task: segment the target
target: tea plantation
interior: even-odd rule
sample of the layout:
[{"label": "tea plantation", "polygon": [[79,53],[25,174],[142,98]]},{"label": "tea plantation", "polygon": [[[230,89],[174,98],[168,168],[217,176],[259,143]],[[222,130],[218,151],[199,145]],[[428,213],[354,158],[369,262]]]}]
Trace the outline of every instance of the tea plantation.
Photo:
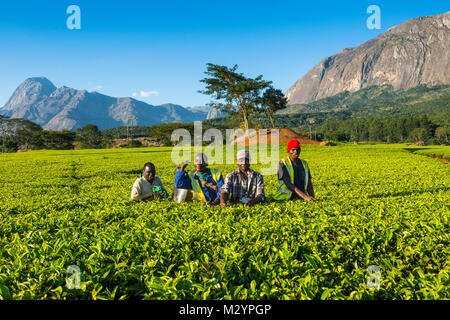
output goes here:
[{"label": "tea plantation", "polygon": [[[145,162],[152,161],[156,166],[156,172],[168,190],[172,191],[175,166],[170,159],[171,148],[149,148],[63,151],[36,151],[0,155],[0,299],[450,299],[450,235],[449,231],[450,171],[446,163],[412,152],[410,147],[400,145],[343,145],[334,147],[302,146],[301,158],[308,161],[318,202],[268,202],[249,208],[238,205],[225,208],[204,206],[200,203],[176,204],[166,199],[140,203],[130,201],[131,187]],[[276,175],[264,177],[266,197],[273,195],[277,187]],[[74,274],[67,271],[71,265],[80,270],[79,285],[74,287]],[[231,172],[237,165],[216,165],[225,174]],[[379,273],[368,273],[369,266],[376,266]],[[263,165],[252,165],[252,169],[259,171]],[[282,146],[280,156],[286,156]]]}]

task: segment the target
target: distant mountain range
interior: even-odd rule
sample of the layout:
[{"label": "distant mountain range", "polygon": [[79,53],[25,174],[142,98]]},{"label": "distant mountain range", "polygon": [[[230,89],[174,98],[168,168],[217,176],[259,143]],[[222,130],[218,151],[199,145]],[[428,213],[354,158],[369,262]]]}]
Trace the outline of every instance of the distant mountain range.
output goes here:
[{"label": "distant mountain range", "polygon": [[[395,110],[400,103],[412,105],[419,102],[427,102],[414,111],[405,105],[403,109],[409,112],[423,112],[432,105],[434,109],[442,111],[448,106],[448,89],[446,85],[450,84],[450,12],[437,15],[412,19],[389,29],[384,33],[358,47],[343,49],[337,54],[324,59],[296,82],[285,94],[290,107],[278,114],[290,114],[310,112],[335,112],[348,111],[357,116],[381,115],[381,110]],[[67,129],[73,130],[88,124],[94,124],[103,129],[127,125],[127,118],[137,118],[136,124],[140,126],[149,126],[161,123],[178,122],[190,122],[209,119],[221,116],[216,110],[208,107],[185,108],[179,105],[167,104],[155,106],[130,98],[116,98],[93,92],[65,87],[56,88],[47,78],[28,78],[18,87],[4,107],[0,109],[0,114],[15,118],[21,118],[33,121],[46,129],[58,130]],[[408,90],[419,88],[403,95],[396,90]],[[383,101],[381,105],[369,100]],[[360,90],[361,94],[349,95]],[[426,89],[432,85],[437,88]],[[381,100],[373,99],[379,95]],[[375,87],[380,89],[369,89]]]},{"label": "distant mountain range", "polygon": [[384,33],[355,48],[347,48],[334,55],[324,59],[291,86],[285,94],[289,104],[304,104],[324,98],[333,96],[346,91],[353,92],[372,86],[391,85],[395,90],[412,88],[424,84],[436,85],[445,84],[450,84],[450,11],[442,14],[412,19],[389,29]]},{"label": "distant mountain range", "polygon": [[136,118],[136,124],[140,126],[149,126],[161,123],[178,122],[191,122],[205,120],[217,116],[217,112],[209,107],[199,107],[187,108],[174,104],[166,104],[155,106],[130,98],[115,98],[95,92],[89,92],[85,90],[78,90],[63,86],[57,89],[53,83],[44,77],[27,78],[15,91],[4,107],[0,109],[0,114],[14,118],[21,118],[29,120],[41,125],[44,129],[57,130],[69,129],[74,130],[88,124],[96,124],[101,130],[109,128],[126,125],[129,118]]}]

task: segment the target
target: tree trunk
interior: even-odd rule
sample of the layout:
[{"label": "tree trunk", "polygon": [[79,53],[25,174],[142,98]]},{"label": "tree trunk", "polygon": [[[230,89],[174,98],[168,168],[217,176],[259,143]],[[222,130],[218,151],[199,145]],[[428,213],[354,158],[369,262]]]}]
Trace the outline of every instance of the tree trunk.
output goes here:
[{"label": "tree trunk", "polygon": [[244,122],[245,132],[248,132],[249,127],[248,122],[248,114],[247,110],[248,111],[246,107],[243,107],[243,114]]},{"label": "tree trunk", "polygon": [[270,112],[268,114],[271,124],[272,128],[275,128],[275,123],[273,114]]}]

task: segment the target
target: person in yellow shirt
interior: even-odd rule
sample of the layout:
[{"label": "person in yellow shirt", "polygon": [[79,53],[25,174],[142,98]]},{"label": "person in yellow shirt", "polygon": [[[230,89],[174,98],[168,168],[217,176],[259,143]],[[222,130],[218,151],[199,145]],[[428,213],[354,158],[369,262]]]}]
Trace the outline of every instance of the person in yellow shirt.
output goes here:
[{"label": "person in yellow shirt", "polygon": [[295,139],[292,139],[288,142],[287,147],[288,157],[281,160],[278,167],[278,177],[279,187],[273,198],[277,200],[292,200],[301,198],[307,201],[316,200],[313,187],[311,180],[311,174],[306,161],[299,159],[300,152],[301,150],[299,141]]},{"label": "person in yellow shirt", "polygon": [[205,154],[201,153],[196,155],[194,162],[194,170],[189,173],[185,172],[186,167],[188,166],[189,162],[184,162],[181,167],[177,167],[175,174],[175,180],[174,184],[175,190],[185,189],[190,190],[193,199],[201,201],[211,206],[218,205],[220,201],[220,195],[219,191],[223,184],[223,178],[221,172],[216,169],[212,169],[208,168],[208,160]]}]

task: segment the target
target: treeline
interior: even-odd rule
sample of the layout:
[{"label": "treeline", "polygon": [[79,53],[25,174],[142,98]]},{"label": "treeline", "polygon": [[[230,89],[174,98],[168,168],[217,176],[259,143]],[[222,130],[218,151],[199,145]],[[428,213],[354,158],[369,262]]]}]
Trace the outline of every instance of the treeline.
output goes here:
[{"label": "treeline", "polygon": [[424,84],[407,90],[395,90],[391,85],[373,86],[361,89],[352,93],[346,91],[330,97],[325,98],[302,105],[291,105],[280,113],[288,113],[305,112],[309,113],[320,112],[327,112],[350,111],[354,118],[372,118],[398,116],[405,116],[417,114],[425,114],[448,112],[449,108],[450,94],[450,85],[440,85],[432,86]]},{"label": "treeline", "polygon": [[[194,123],[164,123],[152,126],[143,126],[135,127],[130,130],[130,128],[124,127],[118,127],[102,130],[103,133],[108,135],[115,139],[133,138],[144,137],[150,137],[154,138],[158,141],[165,146],[171,146],[177,143],[170,140],[173,132],[178,129],[183,129],[188,131],[193,138],[194,132]],[[207,125],[202,124],[203,131],[213,127],[213,126],[206,124]]]},{"label": "treeline", "polygon": [[[285,109],[277,112],[276,117],[276,127],[296,129],[305,132],[315,130],[323,124],[337,122],[342,124],[344,120],[359,119],[415,118],[420,115],[428,115],[436,125],[445,127],[449,126],[449,120],[436,118],[436,115],[442,116],[450,111],[450,86],[446,85],[431,86],[421,85],[405,91],[395,90],[389,85],[368,87],[352,93],[345,92],[306,104],[289,106]],[[262,128],[269,128],[273,126],[266,115],[259,113],[249,119]],[[229,117],[207,120],[206,123],[218,126],[226,126],[233,122]]]},{"label": "treeline", "polygon": [[114,139],[136,138],[141,137],[149,137],[149,126],[139,126],[133,127],[119,126],[121,127],[116,127],[108,129],[102,130],[102,133],[106,134],[110,136]]},{"label": "treeline", "polygon": [[[284,116],[278,118],[278,123],[283,123],[280,127],[292,129],[319,141],[325,140],[340,141],[368,141],[392,143],[415,142],[422,141],[427,144],[449,144],[450,113],[427,115],[417,115],[393,118],[351,119],[351,113],[341,112],[338,120],[325,122],[317,121],[327,113],[317,113],[317,118],[311,118],[311,114],[299,114],[295,117]],[[174,145],[170,138],[175,129],[185,129],[193,136],[195,126],[191,123],[170,123],[168,124],[161,124],[149,127],[137,127],[133,129],[133,137],[153,137],[166,146]],[[222,131],[225,138],[225,130],[229,128],[238,128],[241,120],[233,117],[223,117],[202,122],[203,132],[212,127]],[[267,117],[262,116],[250,118],[250,124],[253,129],[271,128],[271,123]],[[116,138],[127,138],[126,127],[118,127],[105,130],[102,132]],[[291,121],[284,121],[289,117]]]},{"label": "treeline", "polygon": [[[332,97],[326,98],[313,102],[308,105],[291,105],[285,110],[278,114],[276,122],[278,127],[293,128],[300,128],[303,130],[309,130],[311,126],[316,127],[319,125],[332,122],[339,122],[344,120],[357,119],[402,118],[415,117],[426,114],[433,118],[436,124],[448,126],[450,121],[436,119],[435,115],[443,115],[449,112],[450,108],[450,86],[438,86],[432,87],[420,86],[404,92],[400,91],[393,91],[376,87],[365,88],[350,94],[346,92]],[[258,122],[264,127],[270,127],[270,120],[262,114],[254,117],[252,120]],[[225,122],[225,119],[220,119],[219,122]]]},{"label": "treeline", "polygon": [[[154,137],[156,141],[166,146],[171,146],[177,143],[171,141],[171,137],[174,130],[179,129],[186,129],[193,137],[194,131],[194,123],[176,123],[160,124],[153,126],[146,126],[129,128],[125,127],[117,127],[100,131],[96,125],[87,125],[74,131],[65,130],[59,131],[45,130],[39,125],[28,120],[18,119],[13,119],[0,115],[0,152],[15,152],[20,149],[25,150],[37,150],[41,149],[58,150],[64,150],[73,149],[77,144],[81,149],[92,148],[108,148],[114,146],[114,139],[119,139],[130,138],[128,142],[119,147],[141,147],[143,143],[133,138],[146,137]],[[210,127],[203,127],[204,131]]]},{"label": "treeline", "polygon": [[422,141],[426,144],[449,144],[450,128],[448,125],[441,125],[443,119],[447,118],[447,124],[450,113],[446,113],[439,116],[439,121],[434,120],[436,117],[431,118],[426,115],[392,118],[356,119],[343,120],[324,123],[311,130],[320,140],[349,141],[374,141],[390,143],[416,142]]},{"label": "treeline", "polygon": [[104,134],[94,125],[87,125],[74,131],[65,130],[59,131],[45,130],[39,125],[28,120],[18,119],[13,119],[0,115],[0,136],[1,152],[16,152],[20,148],[24,150],[37,150],[41,149],[62,150],[74,149],[74,146],[77,142],[81,148],[104,148],[112,146],[113,140],[111,136]]}]

